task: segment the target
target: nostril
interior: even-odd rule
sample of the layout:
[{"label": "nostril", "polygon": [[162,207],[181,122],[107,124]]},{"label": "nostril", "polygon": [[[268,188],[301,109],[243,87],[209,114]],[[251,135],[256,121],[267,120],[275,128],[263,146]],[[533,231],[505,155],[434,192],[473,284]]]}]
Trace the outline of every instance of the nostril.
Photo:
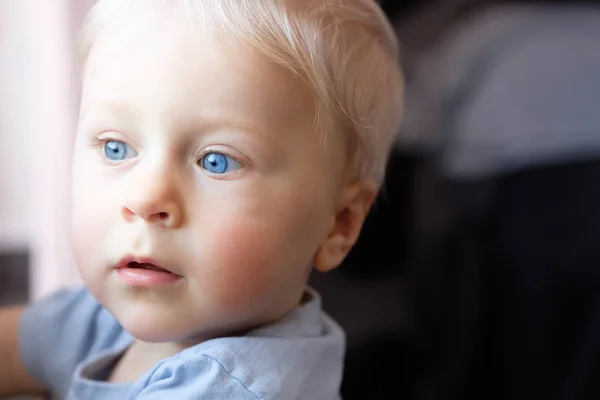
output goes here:
[{"label": "nostril", "polygon": [[135,214],[128,208],[123,208],[122,210],[122,214],[125,220],[128,221],[132,221],[133,218]]}]

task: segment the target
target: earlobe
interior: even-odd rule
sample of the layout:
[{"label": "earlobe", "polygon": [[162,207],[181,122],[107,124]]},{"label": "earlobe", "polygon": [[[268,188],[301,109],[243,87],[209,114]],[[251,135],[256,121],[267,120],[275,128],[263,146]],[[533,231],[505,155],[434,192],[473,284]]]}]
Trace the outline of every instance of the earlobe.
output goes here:
[{"label": "earlobe", "polygon": [[330,231],[326,239],[316,252],[313,262],[316,269],[322,272],[329,271],[339,266],[357,240],[359,236],[362,226],[376,195],[376,186],[371,180],[362,180],[348,185],[340,194],[339,198],[337,211]]}]

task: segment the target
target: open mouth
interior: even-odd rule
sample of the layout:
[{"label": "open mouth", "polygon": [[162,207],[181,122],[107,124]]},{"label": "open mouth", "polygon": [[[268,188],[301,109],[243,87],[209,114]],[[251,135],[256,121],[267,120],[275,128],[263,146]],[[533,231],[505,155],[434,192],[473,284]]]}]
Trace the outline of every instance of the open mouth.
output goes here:
[{"label": "open mouth", "polygon": [[155,271],[167,273],[173,273],[161,267],[149,263],[129,262],[125,268],[140,269]]},{"label": "open mouth", "polygon": [[142,286],[149,287],[182,281],[183,277],[153,263],[151,259],[133,259],[128,257],[123,259],[118,265],[115,271],[122,281],[128,284],[136,286]]}]

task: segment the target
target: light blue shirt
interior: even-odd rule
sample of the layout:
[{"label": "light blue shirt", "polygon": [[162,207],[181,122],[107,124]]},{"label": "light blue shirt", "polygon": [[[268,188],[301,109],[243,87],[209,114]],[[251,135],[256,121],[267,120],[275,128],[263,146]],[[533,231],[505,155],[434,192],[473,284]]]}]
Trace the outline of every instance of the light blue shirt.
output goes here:
[{"label": "light blue shirt", "polygon": [[269,399],[286,400],[328,400],[339,399],[345,344],[344,333],[338,325],[322,312],[320,297],[312,290],[308,290],[309,300],[276,323],[252,331],[242,337],[227,337],[206,341],[161,361],[134,383],[114,384],[105,381],[115,363],[134,339],[119,325],[118,321],[95,300],[86,289],[64,291],[29,307],[25,312],[20,323],[19,346],[27,370],[40,383],[52,391],[56,399],[82,400],[109,399],[161,399],[194,400],[208,399],[245,400]]}]

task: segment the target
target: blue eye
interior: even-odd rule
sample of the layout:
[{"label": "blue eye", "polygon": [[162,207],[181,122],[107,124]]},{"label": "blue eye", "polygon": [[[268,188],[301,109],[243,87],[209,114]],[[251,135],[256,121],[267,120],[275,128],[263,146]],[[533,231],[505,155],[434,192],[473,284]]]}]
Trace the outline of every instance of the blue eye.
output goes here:
[{"label": "blue eye", "polygon": [[214,152],[210,152],[203,156],[200,163],[202,168],[213,174],[223,174],[234,171],[241,168],[240,163],[228,156],[224,154]]},{"label": "blue eye", "polygon": [[107,141],[104,146],[104,153],[107,158],[112,161],[122,161],[128,158],[137,156],[137,152],[129,146],[123,142],[119,141]]}]

